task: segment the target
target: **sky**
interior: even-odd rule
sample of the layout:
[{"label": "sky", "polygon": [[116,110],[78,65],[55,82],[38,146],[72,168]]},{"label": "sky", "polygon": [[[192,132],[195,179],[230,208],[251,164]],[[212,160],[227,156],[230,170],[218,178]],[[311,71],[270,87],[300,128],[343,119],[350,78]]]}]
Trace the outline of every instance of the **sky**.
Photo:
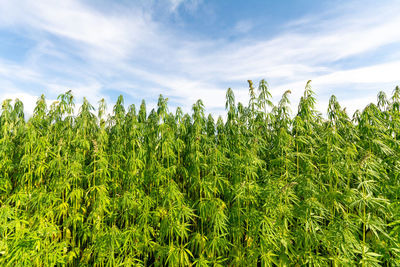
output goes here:
[{"label": "sky", "polygon": [[325,113],[330,96],[334,94],[351,115],[357,109],[361,109],[371,102],[375,102],[378,91],[384,91],[389,97],[396,85],[400,84],[400,1],[337,1],[298,0],[288,1],[251,0],[244,1],[232,0],[123,0],[117,1],[95,0],[67,0],[63,1],[43,0],[22,0],[16,1],[0,0],[0,101],[18,98],[24,102],[26,114],[32,114],[37,98],[43,93],[51,104],[62,93],[72,89],[78,107],[84,96],[96,107],[99,99],[105,98],[111,108],[120,94],[124,96],[126,106],[134,103],[137,107],[144,98],[149,109],[155,107],[160,94],[168,98],[169,108],[172,113],[178,105],[187,113],[198,99],[202,99],[207,112],[216,115],[224,115],[226,89],[233,88],[237,101],[248,103],[248,79],[257,84],[262,79],[267,80],[275,104],[286,90],[291,90],[292,112],[296,112],[299,99],[308,80],[312,80],[312,87],[316,94],[319,112]]}]

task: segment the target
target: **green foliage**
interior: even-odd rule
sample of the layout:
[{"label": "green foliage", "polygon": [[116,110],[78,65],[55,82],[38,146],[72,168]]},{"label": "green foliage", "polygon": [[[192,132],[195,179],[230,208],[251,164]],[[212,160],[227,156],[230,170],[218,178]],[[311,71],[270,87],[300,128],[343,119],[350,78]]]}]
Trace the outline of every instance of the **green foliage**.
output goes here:
[{"label": "green foliage", "polygon": [[57,101],[48,107],[43,94],[38,100],[33,116],[25,120],[22,101],[6,100],[2,103],[0,121],[0,266],[13,266],[221,266],[400,266],[400,90],[397,86],[390,98],[381,92],[376,105],[371,104],[350,118],[333,95],[330,100],[326,119],[315,109],[316,101],[309,80],[299,104],[296,117],[291,115],[289,97],[290,91],[286,91],[277,105],[273,105],[267,82],[262,80],[257,88],[248,80],[250,98],[247,106],[236,102],[233,91],[229,88],[226,95],[227,120],[206,115],[201,99],[192,106],[192,114],[184,114],[179,107],[174,115],[168,109],[168,99],[160,95],[156,109],[148,113],[144,100],[137,111],[133,104],[126,111],[123,96],[119,97],[109,116],[105,118],[106,104],[102,98],[97,111],[85,98],[76,117],[74,112],[75,100],[70,91],[59,96]]}]

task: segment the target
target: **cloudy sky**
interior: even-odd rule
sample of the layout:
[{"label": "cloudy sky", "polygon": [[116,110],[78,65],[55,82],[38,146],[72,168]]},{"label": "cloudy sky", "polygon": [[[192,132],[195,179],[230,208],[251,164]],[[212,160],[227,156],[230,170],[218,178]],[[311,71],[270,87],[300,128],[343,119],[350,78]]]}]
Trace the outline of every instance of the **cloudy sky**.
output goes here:
[{"label": "cloudy sky", "polygon": [[18,98],[23,100],[27,114],[32,112],[37,97],[44,93],[50,101],[56,99],[58,94],[71,89],[79,103],[85,95],[94,106],[103,96],[111,106],[120,94],[124,95],[126,105],[140,103],[144,98],[150,108],[154,106],[160,93],[168,97],[171,111],[177,106],[182,106],[186,112],[197,99],[202,99],[208,112],[224,115],[225,92],[228,87],[233,88],[238,101],[248,102],[247,80],[251,79],[256,83],[263,78],[268,81],[274,100],[278,101],[283,92],[288,89],[292,90],[291,100],[295,109],[306,83],[310,78],[319,103],[318,107],[324,114],[330,95],[335,94],[341,103],[351,112],[375,100],[378,92],[382,90],[390,95],[395,86],[400,84],[400,1],[326,1],[308,0],[278,1],[256,0],[239,1],[207,0],[156,0],[118,1],[94,0],[83,1],[75,0],[56,1],[50,0],[0,0],[0,100]]}]

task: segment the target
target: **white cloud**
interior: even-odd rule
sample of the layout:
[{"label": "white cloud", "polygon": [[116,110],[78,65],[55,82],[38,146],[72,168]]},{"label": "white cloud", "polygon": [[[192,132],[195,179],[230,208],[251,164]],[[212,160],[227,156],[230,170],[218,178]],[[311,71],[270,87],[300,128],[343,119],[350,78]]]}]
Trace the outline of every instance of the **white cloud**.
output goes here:
[{"label": "white cloud", "polygon": [[325,75],[317,77],[314,81],[320,85],[331,84],[329,85],[338,84],[357,84],[380,83],[400,83],[400,61],[391,62],[365,67],[352,69],[348,70],[338,71]]},{"label": "white cloud", "polygon": [[25,67],[25,66],[17,64],[10,62],[2,61],[0,58],[0,77],[4,77],[2,78],[5,79],[8,77],[14,77],[24,81],[29,81],[38,80],[40,76],[40,74],[33,70]]},{"label": "white cloud", "polygon": [[[192,34],[177,31],[157,22],[151,12],[142,7],[128,8],[120,13],[104,12],[75,0],[59,2],[49,1],[26,1],[14,2],[0,0],[0,10],[8,10],[0,19],[0,28],[13,28],[20,33],[36,40],[37,46],[31,49],[29,56],[23,64],[0,64],[0,75],[11,83],[19,80],[36,82],[45,86],[48,91],[63,92],[71,88],[78,97],[89,96],[93,99],[101,96],[103,87],[107,88],[120,84],[134,84],[138,91],[132,92],[121,87],[124,92],[145,98],[156,91],[171,97],[188,111],[195,100],[201,98],[208,109],[214,110],[223,108],[225,101],[225,85],[240,86],[235,90],[238,100],[247,103],[246,80],[266,78],[271,84],[274,97],[278,98],[287,89],[292,89],[292,101],[295,106],[307,80],[312,79],[318,94],[335,85],[394,83],[399,81],[395,70],[400,69],[400,54],[394,55],[392,61],[373,63],[362,68],[356,67],[345,70],[335,62],[370,53],[389,45],[400,44],[400,18],[396,15],[399,9],[390,4],[380,4],[379,12],[368,8],[362,9],[342,8],[340,12],[332,10],[328,18],[314,17],[304,17],[283,28],[283,32],[274,36],[260,36],[253,38],[226,40],[223,36],[219,39],[194,38]],[[201,1],[169,0],[170,12],[177,12],[180,6],[196,7]],[[241,20],[234,27],[237,32],[250,32],[254,24],[248,20]],[[51,70],[60,73],[64,70],[65,78],[47,72]],[[55,36],[62,41],[51,40]],[[360,100],[356,105],[365,103]],[[48,56],[52,60],[43,60]]]},{"label": "white cloud", "polygon": [[[65,38],[76,42],[81,45],[85,45],[84,50],[85,54],[94,52],[97,58],[106,57],[116,58],[120,59],[129,55],[134,50],[135,46],[150,39],[152,31],[147,31],[151,27],[151,21],[139,10],[136,11],[130,10],[129,15],[125,14],[121,16],[113,15],[106,15],[96,10],[77,1],[58,1],[56,2],[47,0],[39,1],[30,1],[24,0],[16,3],[12,1],[4,1],[0,2],[0,8],[7,11],[0,19],[0,27],[16,27],[32,29],[40,34],[44,32],[58,37]],[[43,39],[43,33],[38,37]],[[133,16],[131,20],[129,16]]]}]

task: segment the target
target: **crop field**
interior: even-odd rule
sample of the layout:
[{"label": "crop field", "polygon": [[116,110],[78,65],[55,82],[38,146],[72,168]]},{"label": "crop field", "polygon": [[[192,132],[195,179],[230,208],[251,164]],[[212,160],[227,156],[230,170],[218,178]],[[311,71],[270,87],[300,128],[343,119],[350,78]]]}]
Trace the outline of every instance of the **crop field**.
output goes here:
[{"label": "crop field", "polygon": [[168,99],[160,95],[157,107],[149,112],[144,102],[138,107],[132,105],[125,109],[123,97],[119,97],[108,116],[105,100],[100,100],[95,109],[85,98],[80,107],[75,107],[75,99],[70,91],[59,96],[57,101],[48,106],[43,95],[38,99],[32,117],[26,118],[21,100],[5,100],[2,104],[0,120],[0,266],[309,266],[400,266],[400,88],[396,87],[389,97],[380,91],[375,102],[352,114],[348,114],[335,97],[331,96],[325,116],[315,109],[316,100],[309,81],[296,111],[290,112],[290,91],[285,92],[278,103],[273,103],[266,80],[256,85],[249,81],[249,103],[237,103],[231,88],[226,93],[226,118],[207,116],[201,99],[193,104],[191,113],[186,114],[179,108],[173,111],[168,109]]}]

